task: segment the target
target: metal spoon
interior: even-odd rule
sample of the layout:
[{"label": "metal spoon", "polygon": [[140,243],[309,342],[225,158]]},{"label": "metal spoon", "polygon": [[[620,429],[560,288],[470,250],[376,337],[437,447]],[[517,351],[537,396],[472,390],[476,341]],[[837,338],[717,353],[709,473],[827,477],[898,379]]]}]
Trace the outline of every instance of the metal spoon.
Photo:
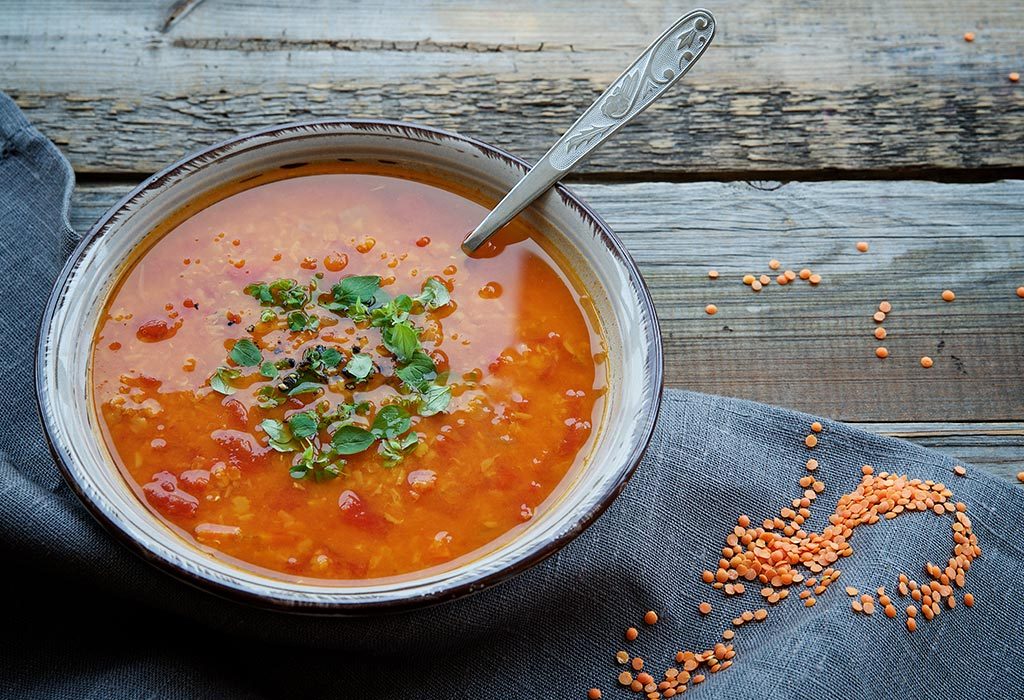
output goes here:
[{"label": "metal spoon", "polygon": [[604,92],[510,191],[464,241],[461,248],[470,255],[491,236],[578,165],[582,160],[643,111],[682,77],[699,59],[715,36],[716,24],[713,16],[708,10],[698,9],[682,17],[644,51]]}]

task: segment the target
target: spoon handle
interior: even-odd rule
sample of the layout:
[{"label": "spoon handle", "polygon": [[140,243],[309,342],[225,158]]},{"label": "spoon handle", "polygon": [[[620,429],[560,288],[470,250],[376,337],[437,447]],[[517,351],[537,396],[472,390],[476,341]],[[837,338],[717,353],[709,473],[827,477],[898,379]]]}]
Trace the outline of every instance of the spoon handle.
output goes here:
[{"label": "spoon handle", "polygon": [[465,252],[472,253],[488,238],[573,169],[586,157],[638,115],[676,83],[699,59],[715,36],[716,25],[713,15],[707,10],[697,9],[681,18],[656,40],[612,83],[498,204],[465,240],[461,246]]}]

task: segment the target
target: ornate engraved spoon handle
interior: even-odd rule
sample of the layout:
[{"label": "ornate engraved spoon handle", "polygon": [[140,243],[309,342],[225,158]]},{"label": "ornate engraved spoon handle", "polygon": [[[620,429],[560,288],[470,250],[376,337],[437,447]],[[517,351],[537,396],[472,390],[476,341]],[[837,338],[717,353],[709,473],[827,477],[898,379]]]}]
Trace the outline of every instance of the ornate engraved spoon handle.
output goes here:
[{"label": "ornate engraved spoon handle", "polygon": [[698,9],[682,17],[644,51],[606,90],[563,135],[526,175],[512,189],[465,240],[461,246],[466,253],[472,253],[488,238],[573,169],[587,156],[649,106],[682,77],[700,58],[715,35],[716,23],[710,11]]}]

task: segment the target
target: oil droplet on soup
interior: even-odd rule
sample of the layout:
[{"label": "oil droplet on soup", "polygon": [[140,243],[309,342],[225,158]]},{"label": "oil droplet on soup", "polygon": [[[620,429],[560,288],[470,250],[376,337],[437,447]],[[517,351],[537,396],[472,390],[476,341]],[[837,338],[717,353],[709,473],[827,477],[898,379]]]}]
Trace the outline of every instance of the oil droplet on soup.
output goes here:
[{"label": "oil droplet on soup", "polygon": [[[607,370],[597,362],[603,347],[580,288],[538,242],[538,235],[517,220],[501,234],[505,247],[496,256],[471,260],[460,252],[461,239],[487,211],[455,193],[392,173],[344,172],[313,166],[241,191],[218,193],[204,209],[155,231],[149,248],[127,268],[107,303],[93,343],[93,394],[109,453],[144,504],[181,534],[219,556],[284,577],[348,580],[393,576],[433,567],[479,550],[538,516],[568,471],[584,460],[600,420]],[[323,382],[304,385],[311,371]],[[290,278],[296,286],[272,285]]]}]

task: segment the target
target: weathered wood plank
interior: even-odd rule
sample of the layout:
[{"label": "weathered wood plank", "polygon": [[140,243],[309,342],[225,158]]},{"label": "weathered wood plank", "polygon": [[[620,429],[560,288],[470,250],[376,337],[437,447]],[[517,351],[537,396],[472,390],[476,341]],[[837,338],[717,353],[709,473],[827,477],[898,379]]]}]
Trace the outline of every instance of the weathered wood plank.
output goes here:
[{"label": "weathered wood plank", "polygon": [[[638,262],[651,289],[663,325],[667,385],[764,401],[839,419],[858,421],[1009,421],[1024,417],[1024,302],[1013,291],[1024,282],[1024,181],[1005,181],[989,184],[944,184],[910,181],[897,183],[873,182],[794,183],[771,187],[734,183],[662,183],[582,185],[577,188],[620,234]],[[795,271],[807,266],[824,276],[818,288],[801,281],[783,288],[774,283],[758,294],[740,282],[744,273],[770,273],[766,263],[773,257]],[[80,186],[75,196],[74,225],[84,229],[130,185]],[[895,308],[885,323],[890,359],[876,359],[872,315],[881,299],[889,299]],[[949,287],[958,293],[955,303],[943,303],[939,293]],[[870,252],[858,254],[853,244],[860,239],[870,242]],[[927,370],[918,365],[921,355],[934,357],[935,366]],[[703,310],[707,303],[716,303],[720,312],[710,317]],[[720,270],[721,279],[708,280],[708,268]]]},{"label": "weathered wood plank", "polygon": [[[190,150],[242,132],[280,122],[338,116],[403,118],[459,130],[535,159],[644,44],[681,11],[677,3],[595,0],[586,4],[550,0],[521,3],[308,3],[301,13],[282,0],[253,4],[236,0],[203,3],[168,32],[160,32],[169,3],[40,0],[29,5],[0,3],[0,88],[15,95],[31,118],[66,149],[79,172],[150,172]],[[870,171],[1024,167],[1024,90],[1005,79],[1024,56],[1024,16],[1014,4],[993,0],[964,4],[909,0],[895,3],[847,2],[822,6],[801,0],[760,3],[723,0],[714,7],[722,28],[716,43],[684,83],[597,155],[588,172],[709,175],[755,172]],[[972,45],[959,38],[968,29],[979,37]]]}]

